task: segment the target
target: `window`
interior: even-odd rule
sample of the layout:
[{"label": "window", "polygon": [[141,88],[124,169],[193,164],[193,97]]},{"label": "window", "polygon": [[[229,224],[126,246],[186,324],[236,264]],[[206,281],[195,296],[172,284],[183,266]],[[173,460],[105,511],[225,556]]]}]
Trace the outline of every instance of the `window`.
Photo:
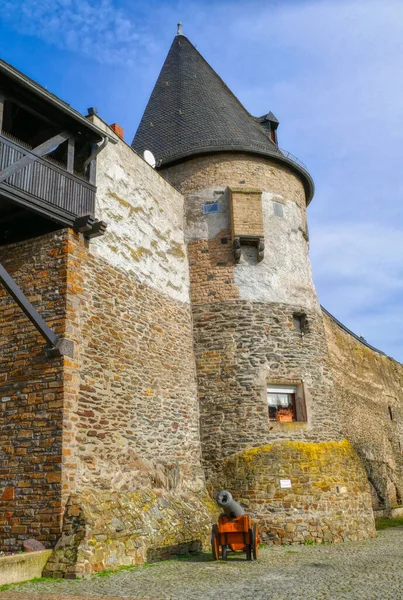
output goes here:
[{"label": "window", "polygon": [[293,316],[293,323],[295,328],[299,333],[303,334],[307,333],[308,329],[308,325],[306,315],[303,313],[294,313]]},{"label": "window", "polygon": [[273,213],[275,216],[282,217],[284,216],[283,209],[283,204],[279,202],[275,201],[273,201]]},{"label": "window", "polygon": [[306,421],[306,417],[305,404],[301,385],[268,385],[267,392],[269,421],[286,422]]},{"label": "window", "polygon": [[220,211],[220,203],[218,202],[215,203],[203,204],[203,214],[219,213]]}]

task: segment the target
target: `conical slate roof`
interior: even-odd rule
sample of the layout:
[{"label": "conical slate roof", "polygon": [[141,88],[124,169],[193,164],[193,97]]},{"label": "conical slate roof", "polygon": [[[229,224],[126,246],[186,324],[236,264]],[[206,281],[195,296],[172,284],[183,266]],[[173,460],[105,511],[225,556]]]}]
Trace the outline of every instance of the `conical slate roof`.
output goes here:
[{"label": "conical slate roof", "polygon": [[[186,37],[180,33],[174,39],[156,83],[132,143],[132,148],[141,155],[147,149],[153,153],[157,161],[157,166],[164,166],[196,154],[229,150],[234,151],[244,151],[267,155],[288,163],[293,162],[284,156],[259,123],[244,107]],[[312,197],[313,185],[310,176],[306,173],[312,183],[312,190],[307,195]]]}]

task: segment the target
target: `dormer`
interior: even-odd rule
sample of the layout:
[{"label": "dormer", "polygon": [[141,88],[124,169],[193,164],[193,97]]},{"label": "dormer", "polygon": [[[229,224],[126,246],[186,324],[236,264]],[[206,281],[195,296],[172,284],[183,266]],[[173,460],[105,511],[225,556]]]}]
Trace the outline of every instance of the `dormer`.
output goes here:
[{"label": "dormer", "polygon": [[279,123],[278,119],[274,115],[271,111],[267,114],[257,118],[257,120],[261,126],[274,144],[278,145],[277,130]]}]

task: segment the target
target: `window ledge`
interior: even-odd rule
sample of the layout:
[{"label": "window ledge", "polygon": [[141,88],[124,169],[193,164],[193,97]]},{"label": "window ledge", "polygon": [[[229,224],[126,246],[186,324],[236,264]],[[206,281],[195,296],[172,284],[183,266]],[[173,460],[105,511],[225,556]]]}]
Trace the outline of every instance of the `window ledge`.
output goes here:
[{"label": "window ledge", "polygon": [[308,429],[308,422],[304,421],[281,422],[275,421],[268,421],[268,427],[270,431],[278,432],[279,431],[299,431]]}]

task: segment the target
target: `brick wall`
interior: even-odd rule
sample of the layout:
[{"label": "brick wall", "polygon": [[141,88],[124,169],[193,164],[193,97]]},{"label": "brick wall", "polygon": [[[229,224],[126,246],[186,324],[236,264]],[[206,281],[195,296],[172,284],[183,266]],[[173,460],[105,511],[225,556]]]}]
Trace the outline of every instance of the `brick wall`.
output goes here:
[{"label": "brick wall", "polygon": [[255,236],[264,237],[264,232],[261,190],[234,189],[231,189],[231,219],[233,236]]},{"label": "brick wall", "polygon": [[208,240],[197,240],[188,244],[188,251],[190,272],[191,292],[191,299],[193,304],[222,301],[239,297],[239,292],[234,281],[234,257],[231,232],[228,230],[222,230],[215,238]]},{"label": "brick wall", "polygon": [[[0,285],[0,530],[0,550],[20,550],[22,538],[33,537],[43,542],[49,547],[56,541],[60,532],[62,509],[62,434],[65,366],[63,359],[49,359],[44,352],[46,342],[12,299]],[[66,314],[67,257],[68,247],[65,233],[59,232],[0,248],[0,261],[12,276],[46,321],[59,334],[64,334]]]}]

